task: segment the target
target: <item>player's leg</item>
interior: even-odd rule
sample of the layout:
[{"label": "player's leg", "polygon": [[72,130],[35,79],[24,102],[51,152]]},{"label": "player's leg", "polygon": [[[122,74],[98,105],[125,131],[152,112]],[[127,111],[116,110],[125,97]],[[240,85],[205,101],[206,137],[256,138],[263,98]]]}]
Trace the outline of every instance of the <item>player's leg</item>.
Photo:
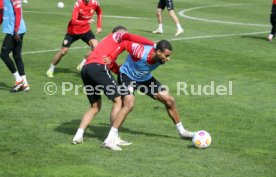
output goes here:
[{"label": "player's leg", "polygon": [[23,79],[21,77],[16,69],[16,68],[13,61],[11,59],[9,55],[13,48],[14,48],[15,42],[12,35],[10,34],[6,34],[6,35],[3,42],[1,50],[1,57],[5,64],[8,68],[15,78],[15,84],[11,91],[18,91],[24,83]]},{"label": "player's leg", "polygon": [[182,28],[178,18],[175,13],[174,11],[174,7],[173,0],[166,0],[166,4],[168,12],[171,18],[172,18],[176,25],[177,29],[175,35],[176,36],[177,36],[183,33],[184,31],[184,29]]},{"label": "player's leg", "polygon": [[272,41],[275,36],[276,30],[276,12],[274,13],[273,11],[270,16],[270,20],[272,27],[271,32],[268,37],[268,40],[271,41]]},{"label": "player's leg", "polygon": [[[148,87],[148,91],[146,94],[151,97],[159,101],[165,105],[168,115],[175,125],[181,137],[186,138],[192,138],[194,133],[188,131],[184,128],[180,118],[180,116],[176,107],[175,99],[171,96],[167,90],[162,86],[160,82],[153,77],[151,79],[143,83],[144,85]],[[144,92],[143,90],[140,91]]]},{"label": "player's leg", "polygon": [[158,24],[158,28],[155,30],[151,32],[155,34],[159,34],[163,33],[163,24],[162,13],[166,5],[165,0],[159,0],[157,7],[156,14]]},{"label": "player's leg", "polygon": [[[127,116],[132,110],[134,105],[135,100],[134,93],[135,87],[133,83],[134,81],[131,80],[127,75],[120,73],[118,76],[118,82],[120,85],[120,93],[122,96],[123,101],[123,105],[122,107],[116,115],[116,116],[113,121],[111,130],[110,130],[109,134],[113,133],[112,132],[112,130],[115,131],[119,131],[117,130],[121,127]],[[133,144],[132,143],[122,140],[118,135],[116,139],[115,140],[116,144],[120,146],[127,146],[131,144]],[[109,135],[106,140],[107,142],[110,137]]]},{"label": "player's leg", "polygon": [[22,57],[22,52],[23,40],[24,34],[20,34],[20,40],[21,38],[20,42],[16,42],[14,47],[12,51],[13,57],[15,61],[16,67],[17,65],[17,69],[19,73],[19,74],[23,80],[24,81],[24,85],[18,90],[21,91],[28,91],[30,89],[26,76],[24,67],[24,63]]},{"label": "player's leg", "polygon": [[169,116],[174,123],[181,137],[186,138],[192,138],[194,134],[194,132],[190,132],[184,128],[184,127],[181,121],[180,116],[177,110],[175,101],[173,97],[166,91],[160,91],[162,92],[158,92],[155,96],[156,99],[164,104],[167,110],[167,112]]},{"label": "player's leg", "polygon": [[78,37],[80,36],[69,35],[71,34],[66,34],[62,43],[62,47],[61,48],[54,56],[50,66],[46,73],[47,76],[52,78],[54,73],[54,71],[56,67],[61,60],[63,56],[65,56],[69,49],[72,43],[73,43],[80,38]]},{"label": "player's leg", "polygon": [[100,112],[101,106],[101,99],[100,92],[98,92],[94,91],[95,85],[94,80],[89,77],[88,73],[90,69],[88,68],[92,67],[90,65],[86,65],[83,70],[82,69],[81,75],[83,82],[84,86],[86,89],[86,94],[91,106],[90,107],[85,113],[83,116],[82,120],[76,133],[73,139],[72,144],[79,144],[83,142],[83,136],[84,132],[87,127],[91,122],[98,112]]},{"label": "player's leg", "polygon": [[82,60],[80,64],[77,66],[77,70],[80,71],[81,71],[82,68],[85,63],[87,58],[93,50],[98,44],[98,42],[96,38],[95,37],[94,33],[92,31],[88,31],[90,32],[85,33],[82,37],[81,39],[89,45],[91,49],[90,49]]}]

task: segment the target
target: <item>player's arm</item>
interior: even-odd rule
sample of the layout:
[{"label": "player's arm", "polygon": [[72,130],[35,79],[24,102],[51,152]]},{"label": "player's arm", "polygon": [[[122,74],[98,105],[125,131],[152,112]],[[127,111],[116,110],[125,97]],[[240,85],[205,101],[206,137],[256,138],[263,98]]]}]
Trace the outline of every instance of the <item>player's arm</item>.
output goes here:
[{"label": "player's arm", "polygon": [[122,40],[126,40],[138,43],[145,45],[149,45],[154,46],[154,42],[144,37],[137,35],[129,33],[124,33],[122,36]]},{"label": "player's arm", "polygon": [[118,74],[119,74],[119,72],[120,66],[115,62],[113,62],[109,65],[108,66],[109,68],[113,73]]},{"label": "player's arm", "polygon": [[128,41],[124,41],[122,42],[118,45],[118,46],[116,50],[110,54],[109,55],[108,57],[111,63],[114,62],[115,62],[116,58],[117,60],[118,55],[120,55],[123,51],[127,49],[128,44],[132,42]]},{"label": "player's arm", "polygon": [[98,2],[97,1],[97,6],[95,10],[97,14],[97,29],[96,34],[99,34],[102,30],[102,10]]},{"label": "player's arm", "polygon": [[71,23],[74,25],[84,25],[88,24],[88,20],[87,20],[82,21],[84,20],[78,20],[79,13],[80,7],[79,9],[79,5],[77,1],[74,6],[72,14]]},{"label": "player's arm", "polygon": [[21,40],[19,35],[18,33],[20,25],[22,14],[21,8],[22,8],[21,0],[10,0],[12,4],[14,12],[15,17],[14,32],[14,37],[16,41],[20,41]]}]

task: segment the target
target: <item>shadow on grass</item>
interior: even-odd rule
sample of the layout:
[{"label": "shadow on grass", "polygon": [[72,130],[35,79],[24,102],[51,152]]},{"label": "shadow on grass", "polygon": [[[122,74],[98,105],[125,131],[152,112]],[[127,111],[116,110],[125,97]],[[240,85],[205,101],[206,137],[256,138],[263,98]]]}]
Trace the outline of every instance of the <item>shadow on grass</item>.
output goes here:
[{"label": "shadow on grass", "polygon": [[75,75],[73,76],[80,77],[80,72],[78,72],[76,68],[59,68],[57,67],[55,71],[55,74],[64,73],[72,73]]},{"label": "shadow on grass", "polygon": [[267,41],[268,42],[267,38],[262,36],[252,36],[248,35],[250,36],[245,35],[247,36],[241,36],[241,38],[247,38],[257,40]]},{"label": "shadow on grass", "polygon": [[6,83],[0,82],[0,89],[5,90],[9,90],[13,87],[8,86]]},{"label": "shadow on grass", "polygon": [[[88,126],[85,132],[85,137],[94,137],[102,141],[106,138],[110,129],[110,128],[109,124],[102,123],[98,125],[92,125]],[[74,136],[78,128],[80,121],[81,120],[71,120],[73,121],[61,123],[61,125],[54,129],[55,131],[66,134]],[[155,137],[161,137],[168,138],[179,139],[179,137],[170,136],[166,135],[157,134],[153,133],[149,133],[145,132],[137,131],[127,128],[121,127],[119,131],[120,132],[138,135],[141,135]]]}]

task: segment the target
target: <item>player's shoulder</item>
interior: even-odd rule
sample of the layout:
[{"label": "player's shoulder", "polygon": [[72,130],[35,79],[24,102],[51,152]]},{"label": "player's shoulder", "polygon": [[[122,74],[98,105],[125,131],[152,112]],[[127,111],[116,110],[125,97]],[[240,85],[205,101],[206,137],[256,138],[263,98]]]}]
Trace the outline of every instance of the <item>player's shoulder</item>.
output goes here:
[{"label": "player's shoulder", "polygon": [[21,8],[21,4],[22,4],[21,0],[11,0],[12,5],[17,8]]},{"label": "player's shoulder", "polygon": [[113,40],[117,42],[118,43],[120,43],[122,40],[123,35],[127,33],[125,32],[117,31],[119,32],[114,32],[112,35]]}]

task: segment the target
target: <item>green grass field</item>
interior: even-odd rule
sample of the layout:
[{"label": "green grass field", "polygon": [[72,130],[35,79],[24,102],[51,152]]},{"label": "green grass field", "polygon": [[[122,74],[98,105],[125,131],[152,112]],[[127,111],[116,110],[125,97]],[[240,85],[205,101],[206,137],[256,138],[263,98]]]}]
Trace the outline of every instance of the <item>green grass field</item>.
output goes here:
[{"label": "green grass field", "polygon": [[[271,1],[255,0],[174,0],[176,13],[187,10],[184,14],[190,18],[178,15],[185,29],[185,34],[174,38],[175,26],[165,10],[164,13],[164,35],[154,35],[150,33],[158,26],[155,14],[157,0],[130,0],[100,1],[103,11],[103,32],[96,38],[101,39],[111,31],[114,26],[120,24],[126,26],[130,32],[145,36],[155,41],[162,39],[170,40],[174,49],[171,61],[154,71],[154,76],[170,88],[170,92],[174,96],[185,127],[193,131],[203,129],[209,131],[212,137],[212,145],[205,150],[195,149],[190,140],[181,140],[163,105],[147,97],[137,94],[135,107],[120,130],[122,138],[134,142],[131,146],[123,148],[122,152],[114,152],[100,147],[109,130],[109,115],[112,104],[104,96],[102,110],[86,130],[84,144],[73,146],[71,141],[83,115],[90,104],[80,88],[78,96],[72,91],[62,95],[61,88],[63,82],[70,82],[80,86],[82,82],[76,67],[88,49],[82,41],[76,42],[57,68],[55,78],[47,78],[45,74],[55,53],[60,47],[70,18],[74,0],[65,0],[65,9],[57,9],[55,0],[29,0],[29,4],[23,4],[24,16],[28,31],[25,36],[23,50],[26,72],[31,88],[29,92],[13,94],[9,92],[15,80],[2,61],[0,64],[0,136],[0,177],[7,177],[140,177],[270,177],[275,176],[276,156],[275,148],[276,144],[276,98],[275,94],[276,86],[276,41],[269,43],[266,38],[270,30],[269,16],[271,7]],[[177,94],[176,82],[186,82],[189,86],[210,84],[213,80],[216,85],[233,83],[233,94],[226,96],[213,96]],[[59,89],[55,95],[49,96],[44,91],[44,85],[49,82],[54,82]],[[119,62],[123,62],[125,54],[120,57]],[[5,35],[0,34],[1,44]],[[140,17],[135,19],[117,17]]]}]

